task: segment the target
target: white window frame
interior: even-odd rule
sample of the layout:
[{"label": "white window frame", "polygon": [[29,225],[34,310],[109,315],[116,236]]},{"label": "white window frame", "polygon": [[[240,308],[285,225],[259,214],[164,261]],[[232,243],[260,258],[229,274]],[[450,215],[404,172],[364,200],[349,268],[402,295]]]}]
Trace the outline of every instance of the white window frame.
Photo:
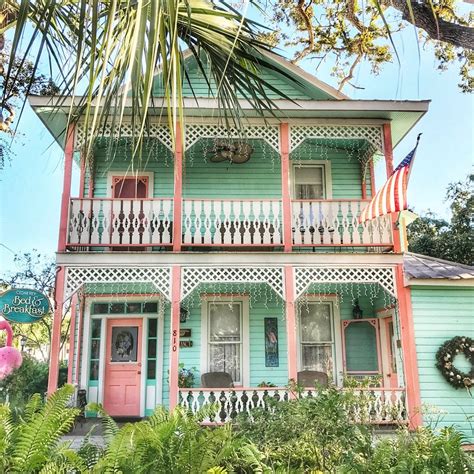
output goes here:
[{"label": "white window frame", "polygon": [[308,163],[302,162],[292,163],[291,174],[291,192],[293,197],[296,201],[296,177],[295,168],[323,168],[322,178],[323,177],[323,191],[324,197],[321,199],[332,199],[332,183],[331,162],[328,160],[308,160]]},{"label": "white window frame", "polygon": [[107,198],[113,198],[113,177],[119,177],[128,178],[139,177],[143,176],[148,178],[148,193],[147,198],[153,198],[154,194],[154,172],[140,172],[136,173],[128,171],[109,171],[107,174]]},{"label": "white window frame", "polygon": [[209,372],[209,353],[208,349],[209,343],[209,305],[213,303],[240,303],[242,308],[241,323],[242,332],[241,335],[241,370],[242,378],[241,383],[235,383],[235,387],[249,387],[250,377],[249,350],[249,297],[245,296],[219,295],[220,296],[210,295],[201,295],[202,302],[201,307],[201,344],[200,373],[203,374]]},{"label": "white window frame", "polygon": [[[308,303],[312,304],[325,303],[330,303],[331,319],[331,327],[333,335],[333,380],[338,386],[342,386],[343,380],[342,340],[340,318],[340,311],[338,299],[337,295],[317,295],[315,296],[308,296],[307,299]],[[300,321],[301,314],[298,308],[297,319],[297,349],[298,371],[303,370],[302,357],[302,346],[301,333],[302,327]]]}]

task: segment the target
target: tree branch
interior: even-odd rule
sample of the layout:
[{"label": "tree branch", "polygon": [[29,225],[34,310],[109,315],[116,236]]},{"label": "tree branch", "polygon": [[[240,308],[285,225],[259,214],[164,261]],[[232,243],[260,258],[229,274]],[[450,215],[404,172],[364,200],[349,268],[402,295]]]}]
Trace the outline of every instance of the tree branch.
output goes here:
[{"label": "tree branch", "polygon": [[[472,50],[474,49],[474,28],[450,22],[436,16],[432,10],[430,5],[425,3],[418,3],[413,0],[379,0],[382,5],[387,6],[391,6],[401,12],[403,20],[404,20],[425,31],[431,39],[440,41],[454,45],[454,46]],[[412,14],[407,2],[411,2]]]}]

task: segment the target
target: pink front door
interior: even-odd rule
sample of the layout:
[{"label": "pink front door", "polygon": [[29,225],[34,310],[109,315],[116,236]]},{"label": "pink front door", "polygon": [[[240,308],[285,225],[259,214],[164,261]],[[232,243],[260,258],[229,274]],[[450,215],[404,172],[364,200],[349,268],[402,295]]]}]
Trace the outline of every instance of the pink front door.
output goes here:
[{"label": "pink front door", "polygon": [[119,319],[107,319],[106,351],[104,395],[104,407],[107,413],[112,416],[140,416],[141,359],[142,319]]}]

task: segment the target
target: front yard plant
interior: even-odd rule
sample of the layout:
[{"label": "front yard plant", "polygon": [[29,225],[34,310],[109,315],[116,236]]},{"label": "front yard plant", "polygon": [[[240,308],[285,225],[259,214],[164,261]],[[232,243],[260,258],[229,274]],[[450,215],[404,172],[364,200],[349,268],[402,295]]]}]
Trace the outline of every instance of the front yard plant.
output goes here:
[{"label": "front yard plant", "polygon": [[180,406],[171,412],[159,406],[148,419],[118,427],[99,405],[90,407],[100,415],[104,430],[104,447],[96,447],[86,435],[79,450],[73,450],[62,436],[72,428],[80,410],[69,407],[74,388],[66,384],[44,402],[36,394],[14,417],[10,404],[0,405],[0,472],[5,473],[204,473],[213,474],[236,473],[418,473],[460,473],[473,472],[474,464],[461,448],[462,436],[452,428],[444,428],[437,432],[429,427],[411,432],[401,426],[394,439],[374,441],[372,429],[367,425],[352,422],[346,408],[348,400],[344,393],[333,388],[316,390],[316,396],[309,399],[297,399],[271,404],[267,410],[257,409],[223,426],[207,427],[200,424],[216,407],[210,406],[193,415]]}]

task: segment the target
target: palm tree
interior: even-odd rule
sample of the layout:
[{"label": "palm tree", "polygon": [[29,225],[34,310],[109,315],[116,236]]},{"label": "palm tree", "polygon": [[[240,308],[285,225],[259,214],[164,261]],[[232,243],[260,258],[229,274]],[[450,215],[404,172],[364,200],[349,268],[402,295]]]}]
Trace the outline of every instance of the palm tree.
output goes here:
[{"label": "palm tree", "polygon": [[[225,2],[212,2],[208,0],[4,0],[0,16],[0,36],[14,29],[5,76],[3,98],[8,97],[8,91],[19,78],[19,70],[11,66],[34,55],[32,79],[36,73],[42,60],[47,60],[51,69],[59,72],[60,97],[56,100],[56,106],[65,105],[64,96],[74,95],[74,106],[70,108],[69,123],[74,122],[80,114],[84,116],[84,129],[90,131],[86,141],[89,145],[107,121],[112,127],[112,132],[120,128],[126,104],[131,113],[135,151],[147,132],[151,107],[159,108],[174,134],[177,123],[183,122],[183,85],[187,80],[183,52],[192,55],[208,84],[213,84],[221,115],[228,122],[238,123],[240,114],[238,97],[247,99],[260,114],[274,108],[266,90],[277,91],[258,74],[262,67],[276,69],[260,52],[269,48],[257,38],[261,26],[247,18]],[[153,102],[154,79],[158,71],[163,103]],[[2,113],[9,105],[4,101],[0,105]]]}]

